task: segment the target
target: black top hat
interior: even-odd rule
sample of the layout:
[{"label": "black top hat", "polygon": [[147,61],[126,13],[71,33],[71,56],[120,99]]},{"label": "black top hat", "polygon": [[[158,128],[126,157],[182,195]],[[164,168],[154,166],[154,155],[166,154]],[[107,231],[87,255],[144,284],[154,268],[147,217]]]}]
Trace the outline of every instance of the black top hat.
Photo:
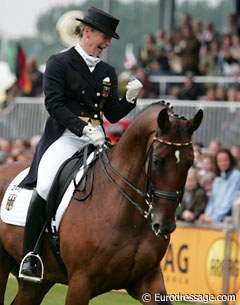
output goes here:
[{"label": "black top hat", "polygon": [[119,21],[120,20],[103,11],[94,7],[90,7],[92,8],[89,8],[87,13],[84,17],[83,19],[76,18],[76,20],[81,21],[81,22],[90,26],[100,31],[109,36],[114,38],[119,39],[119,36],[115,31],[118,25]]}]

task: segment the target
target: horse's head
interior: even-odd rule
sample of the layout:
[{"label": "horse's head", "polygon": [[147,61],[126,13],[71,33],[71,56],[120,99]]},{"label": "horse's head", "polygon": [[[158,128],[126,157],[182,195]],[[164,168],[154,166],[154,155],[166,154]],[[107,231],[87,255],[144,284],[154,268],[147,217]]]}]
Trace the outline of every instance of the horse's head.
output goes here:
[{"label": "horse's head", "polygon": [[199,110],[194,117],[190,119],[186,119],[175,114],[169,114],[167,108],[163,108],[159,113],[157,119],[157,129],[153,138],[150,140],[146,165],[147,183],[147,194],[146,201],[150,207],[146,217],[151,219],[152,228],[156,235],[166,235],[174,231],[176,227],[176,219],[175,217],[176,209],[181,201],[188,170],[194,162],[192,143],[192,134],[200,126],[203,116],[203,111]]},{"label": "horse's head", "polygon": [[176,209],[181,200],[188,171],[194,160],[192,142],[192,136],[194,131],[200,126],[203,116],[202,110],[199,110],[193,118],[186,119],[175,114],[169,106],[164,101],[152,104],[144,109],[132,122],[115,147],[110,153],[111,157],[109,161],[107,152],[103,149],[100,155],[100,159],[103,170],[108,179],[128,202],[129,202],[146,218],[150,221],[153,230],[157,236],[162,235],[167,235],[174,231],[176,226],[175,219]]}]

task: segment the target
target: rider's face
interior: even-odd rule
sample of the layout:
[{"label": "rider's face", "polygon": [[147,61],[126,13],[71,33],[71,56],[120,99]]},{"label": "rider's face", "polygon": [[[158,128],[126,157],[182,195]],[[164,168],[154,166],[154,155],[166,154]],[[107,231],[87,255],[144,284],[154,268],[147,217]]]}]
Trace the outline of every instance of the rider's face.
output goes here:
[{"label": "rider's face", "polygon": [[96,56],[100,56],[103,50],[107,48],[110,45],[112,37],[108,36],[102,32],[99,31],[91,28],[91,27],[86,26],[84,29],[83,39],[82,40],[80,44],[89,55]]}]

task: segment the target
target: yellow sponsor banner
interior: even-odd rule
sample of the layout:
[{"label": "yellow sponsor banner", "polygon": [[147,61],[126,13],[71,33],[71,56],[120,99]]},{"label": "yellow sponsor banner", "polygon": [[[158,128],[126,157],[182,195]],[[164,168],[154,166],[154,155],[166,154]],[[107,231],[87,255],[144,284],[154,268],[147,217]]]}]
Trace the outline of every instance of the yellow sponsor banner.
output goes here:
[{"label": "yellow sponsor banner", "polygon": [[[161,263],[161,267],[163,272],[166,287],[168,294],[179,294],[186,295],[190,294],[197,295],[212,295],[212,299],[207,303],[222,303],[222,295],[236,295],[236,299],[240,301],[240,283],[239,260],[240,255],[239,244],[239,234],[232,232],[228,233],[224,230],[216,230],[203,228],[187,227],[178,227],[171,237],[171,242],[164,258]],[[230,296],[230,304],[232,300]]]}]

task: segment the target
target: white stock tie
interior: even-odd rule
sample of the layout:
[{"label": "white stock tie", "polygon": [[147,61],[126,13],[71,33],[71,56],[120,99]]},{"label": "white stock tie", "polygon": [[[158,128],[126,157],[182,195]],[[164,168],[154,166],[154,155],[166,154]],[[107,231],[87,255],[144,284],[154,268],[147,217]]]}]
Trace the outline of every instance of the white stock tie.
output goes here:
[{"label": "white stock tie", "polygon": [[82,57],[88,66],[91,72],[93,71],[95,67],[101,60],[99,57],[95,57],[87,54],[79,44],[77,44],[75,48],[76,50]]}]

